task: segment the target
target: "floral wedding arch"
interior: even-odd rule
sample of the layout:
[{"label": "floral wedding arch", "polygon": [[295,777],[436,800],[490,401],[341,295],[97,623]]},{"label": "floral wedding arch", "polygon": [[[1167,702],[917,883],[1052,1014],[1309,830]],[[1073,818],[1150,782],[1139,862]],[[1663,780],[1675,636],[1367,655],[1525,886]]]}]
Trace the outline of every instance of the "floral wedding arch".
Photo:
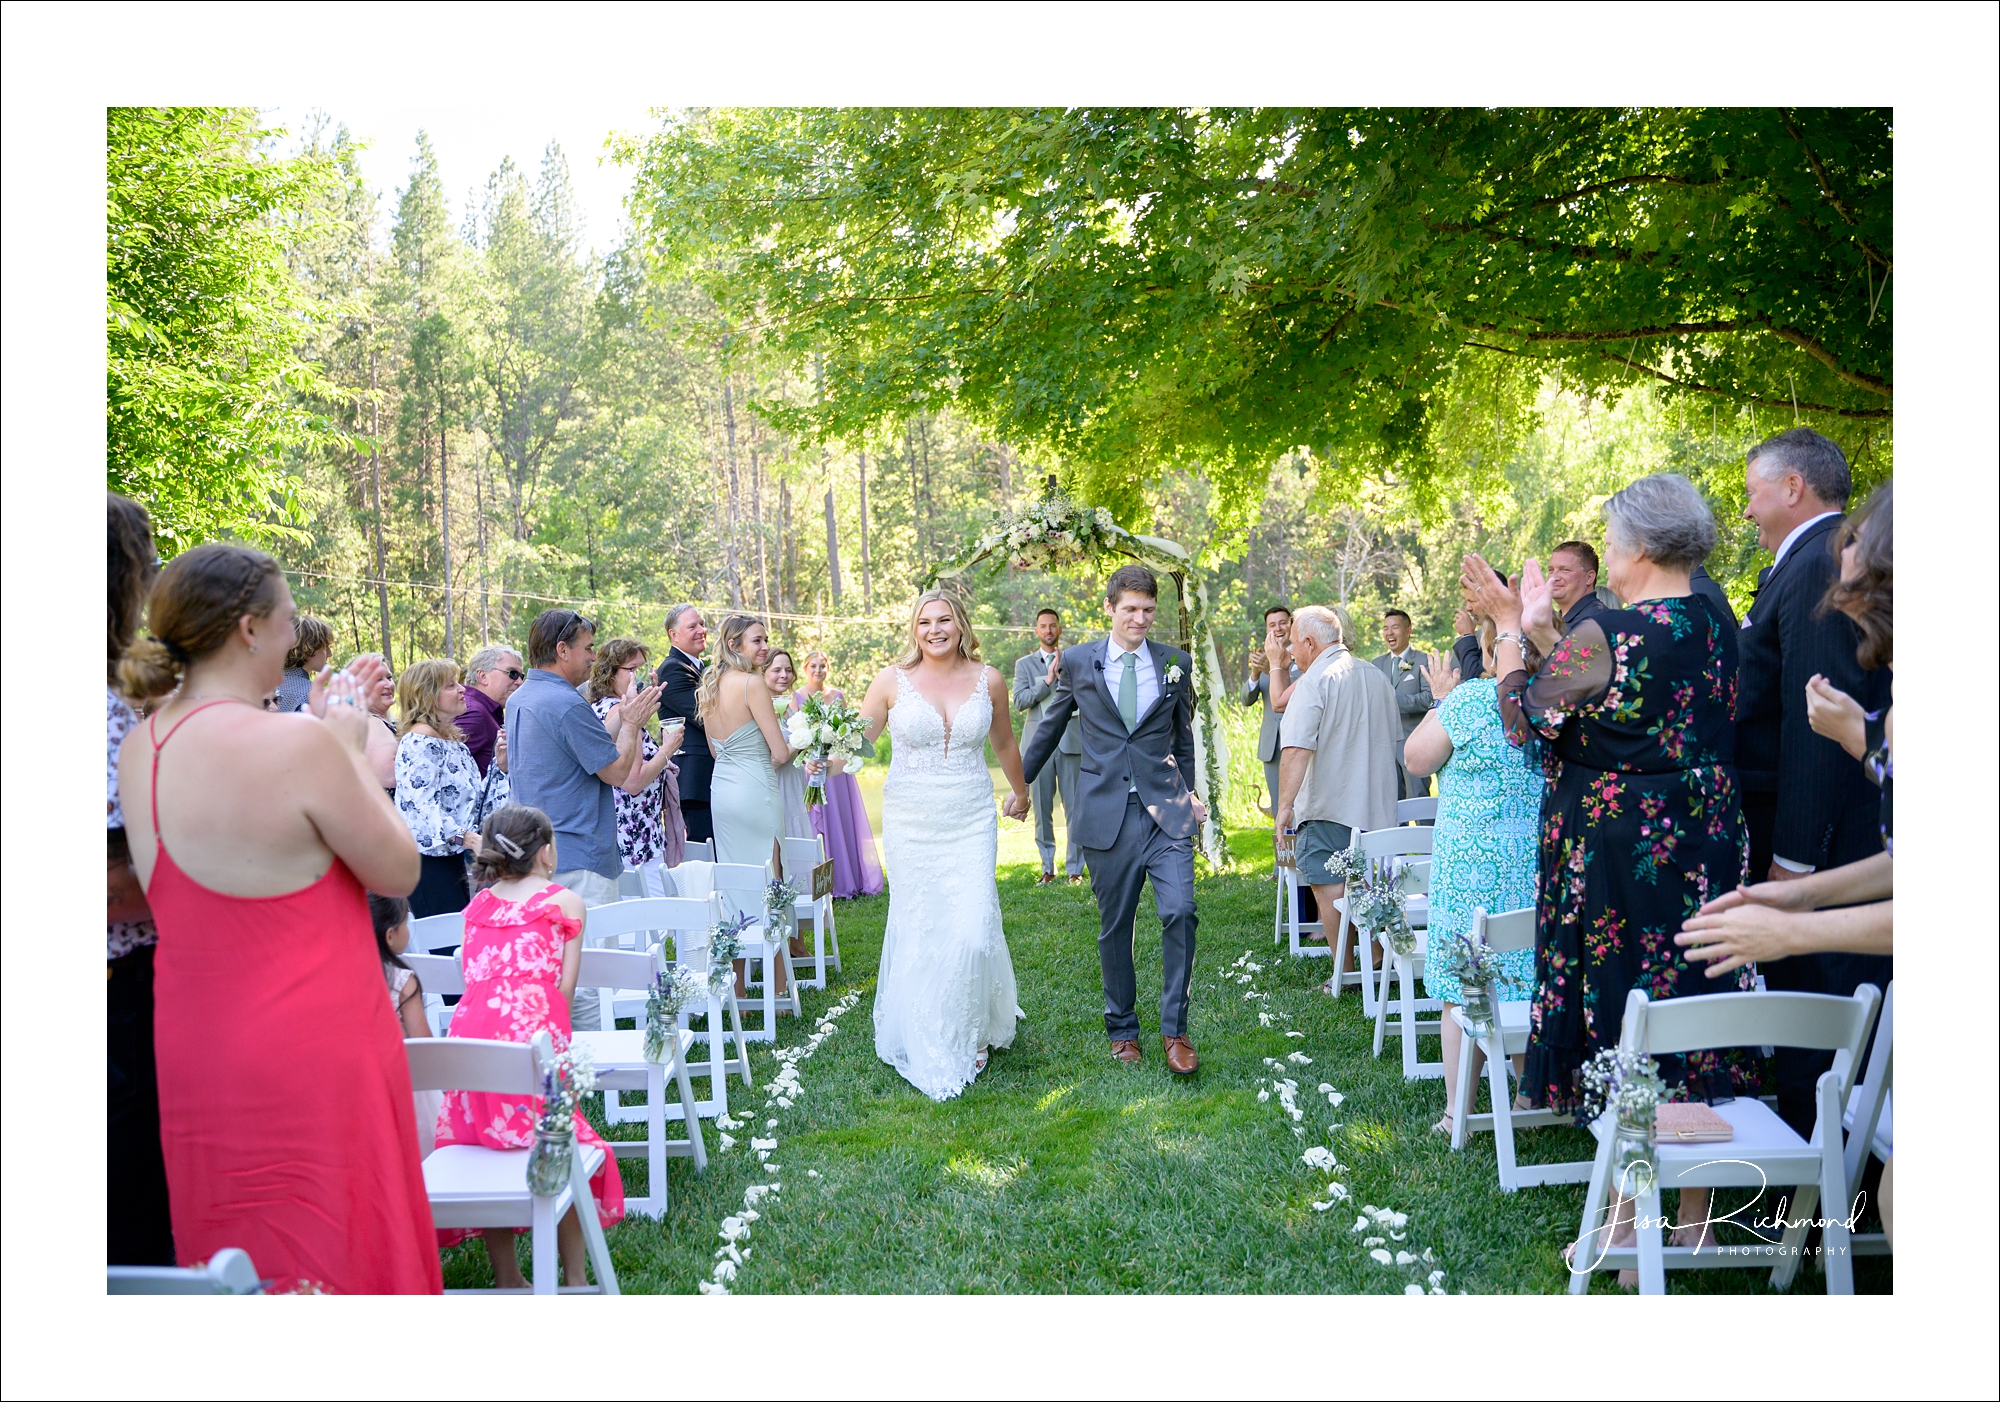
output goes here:
[{"label": "floral wedding arch", "polygon": [[957,576],[991,560],[1025,569],[1079,566],[1108,555],[1123,555],[1169,576],[1176,590],[1179,624],[1178,645],[1194,659],[1196,791],[1207,806],[1208,818],[1201,831],[1201,848],[1214,869],[1227,868],[1230,859],[1221,817],[1230,765],[1222,713],[1226,692],[1209,624],[1210,602],[1206,585],[1195,572],[1191,555],[1179,542],[1127,532],[1102,508],[1079,504],[1061,492],[1052,476],[1040,500],[1021,507],[1001,510],[967,550],[931,571],[931,583]]}]

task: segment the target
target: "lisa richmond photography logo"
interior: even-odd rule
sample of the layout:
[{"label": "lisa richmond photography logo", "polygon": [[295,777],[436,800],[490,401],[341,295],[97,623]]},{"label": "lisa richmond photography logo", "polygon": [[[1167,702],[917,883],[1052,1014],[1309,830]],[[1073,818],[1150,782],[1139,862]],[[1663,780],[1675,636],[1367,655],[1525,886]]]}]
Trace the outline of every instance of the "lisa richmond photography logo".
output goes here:
[{"label": "lisa richmond photography logo", "polygon": [[[1586,1274],[1599,1268],[1610,1249],[1628,1249],[1624,1243],[1614,1247],[1609,1236],[1619,1228],[1630,1225],[1635,1231],[1657,1229],[1671,1234],[1682,1229],[1702,1228],[1692,1253],[1699,1255],[1705,1250],[1719,1257],[1759,1257],[1851,1255],[1851,1247],[1806,1246],[1805,1232],[1840,1224],[1851,1236],[1862,1215],[1867,1193],[1856,1192],[1848,1215],[1842,1218],[1809,1216],[1789,1217],[1790,1196],[1779,1196],[1775,1210],[1765,1213],[1757,1210],[1769,1186],[1760,1167],[1743,1160],[1707,1160],[1696,1169],[1735,1164],[1757,1172],[1760,1186],[1752,1200],[1730,1212],[1680,1224],[1663,1215],[1657,1217],[1638,1215],[1636,1180],[1653,1181],[1652,1166],[1644,1161],[1629,1165],[1619,1184],[1622,1204],[1634,1209],[1632,1217],[1618,1217],[1599,1232],[1604,1243],[1589,1264],[1573,1259],[1568,1267],[1573,1274]],[[1761,1239],[1750,1243],[1726,1245],[1715,1242],[1713,1229],[1727,1223],[1744,1229]],[[1772,1240],[1773,1235],[1788,1237],[1796,1230],[1799,1234],[1795,1240]]]}]

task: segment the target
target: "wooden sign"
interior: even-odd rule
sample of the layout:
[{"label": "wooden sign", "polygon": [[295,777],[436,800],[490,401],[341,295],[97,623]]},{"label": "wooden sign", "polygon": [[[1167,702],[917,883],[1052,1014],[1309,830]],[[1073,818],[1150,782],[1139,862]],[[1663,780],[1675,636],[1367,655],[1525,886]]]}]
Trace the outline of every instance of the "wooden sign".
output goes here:
[{"label": "wooden sign", "polygon": [[832,894],[834,881],[834,864],[831,859],[820,861],[813,869],[811,884],[811,899],[817,900]]}]

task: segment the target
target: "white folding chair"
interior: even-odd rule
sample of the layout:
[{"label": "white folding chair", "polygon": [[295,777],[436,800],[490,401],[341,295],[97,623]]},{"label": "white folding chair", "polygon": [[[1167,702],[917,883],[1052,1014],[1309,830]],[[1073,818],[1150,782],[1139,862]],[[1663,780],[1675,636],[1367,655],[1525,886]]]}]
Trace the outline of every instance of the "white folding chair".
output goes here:
[{"label": "white folding chair", "polygon": [[[588,1181],[604,1161],[604,1150],[578,1140],[574,1146],[569,1183],[552,1198],[532,1194],[527,1183],[528,1149],[503,1150],[468,1144],[442,1145],[423,1161],[423,1175],[435,1225],[456,1229],[527,1228],[532,1232],[533,1294],[558,1294],[559,1273],[556,1228],[563,1215],[574,1207],[583,1230],[589,1259],[599,1281],[594,1293],[618,1295],[618,1285]],[[464,1090],[506,1095],[540,1096],[543,1072],[553,1063],[552,1041],[545,1030],[526,1043],[445,1038],[405,1039],[413,1090]],[[593,1291],[587,1287],[561,1287],[567,1294]]]},{"label": "white folding chair", "polygon": [[[1387,993],[1388,961],[1378,971],[1374,961],[1374,938],[1360,936],[1346,917],[1347,899],[1344,895],[1333,903],[1339,920],[1338,936],[1329,940],[1336,970],[1344,970],[1350,934],[1355,936],[1357,969],[1339,973],[1335,991],[1358,985],[1361,991],[1364,1017],[1375,1020],[1380,998]],[[1428,861],[1433,849],[1434,827],[1399,826],[1360,833],[1354,843],[1369,861],[1380,862],[1416,858]],[[1411,894],[1407,902],[1406,914],[1413,931],[1427,926],[1428,894]]]},{"label": "white folding chair", "polygon": [[192,1268],[132,1266],[109,1266],[107,1272],[107,1294],[196,1295],[251,1295],[264,1293],[262,1283],[249,1256],[239,1248],[222,1248],[203,1265]]},{"label": "white folding chair", "polygon": [[[728,1115],[727,1078],[733,1069],[746,1087],[753,1084],[740,1008],[733,987],[733,971],[724,971],[720,979],[721,993],[716,993],[709,952],[711,933],[720,916],[720,900],[712,890],[703,897],[682,896],[674,900],[686,913],[674,918],[675,964],[699,976],[709,990],[704,1007],[685,1007],[677,1017],[678,1030],[706,1041],[707,1058],[690,1062],[690,1073],[708,1078],[709,1095],[697,1102],[697,1112],[704,1117]],[[705,1030],[697,1035],[688,1031],[695,1016],[705,1016]],[[735,1039],[735,1056],[727,1054],[731,1034]]]},{"label": "white folding chair", "polygon": [[826,860],[824,839],[817,835],[810,838],[781,838],[781,852],[785,877],[797,885],[799,892],[794,915],[795,926],[802,935],[809,924],[812,931],[813,953],[803,959],[794,959],[794,964],[811,964],[811,976],[805,980],[807,986],[823,990],[827,984],[827,966],[829,945],[833,970],[841,972],[841,959],[834,919],[834,902],[831,893],[816,898],[812,896],[813,871]]},{"label": "white folding chair", "polygon": [[[586,911],[583,937],[586,947],[644,952],[650,945],[663,939],[675,929],[671,921],[686,918],[691,912],[675,903],[678,898],[644,897],[595,906]],[[643,1017],[644,992],[619,994],[618,990],[600,989],[597,994],[601,1020],[610,1031],[618,1017]],[[580,977],[577,986],[581,989],[595,986],[588,980]]]},{"label": "white folding chair", "polygon": [[1790,992],[1745,992],[1679,997],[1651,1003],[1639,988],[1628,993],[1620,1045],[1653,1057],[1729,1047],[1769,1045],[1834,1051],[1834,1065],[1817,1082],[1818,1115],[1811,1139],[1803,1139],[1758,1097],[1740,1097],[1713,1107],[1735,1130],[1731,1141],[1652,1146],[1653,1182],[1636,1195],[1636,1244],[1606,1248],[1596,1239],[1611,1192],[1617,1139],[1614,1114],[1607,1112],[1591,1128],[1600,1140],[1582,1215],[1569,1293],[1586,1293],[1593,1270],[1637,1269],[1641,1294],[1664,1294],[1666,1269],[1762,1266],[1771,1259],[1761,1248],[1663,1246],[1661,1194],[1671,1188],[1758,1187],[1774,1203],[1784,1187],[1796,1188],[1770,1284],[1779,1291],[1788,1288],[1797,1270],[1809,1225],[1821,1196],[1830,1204],[1823,1230],[1828,1293],[1853,1294],[1851,1245],[1844,1215],[1849,1210],[1849,1183],[1840,1128],[1848,1091],[1880,1003],[1880,991],[1865,983],[1849,997]]},{"label": "white folding chair", "polygon": [[683,861],[698,861],[713,864],[716,860],[713,840],[703,840],[699,841],[689,840],[684,845]]},{"label": "white folding chair", "polygon": [[[741,1035],[751,1041],[775,1042],[778,1011],[782,1008],[802,1017],[798,981],[790,959],[788,933],[771,931],[764,911],[770,872],[767,865],[687,862],[675,870],[677,882],[690,896],[717,896],[724,919],[748,916],[751,922],[741,933],[741,956],[747,961],[746,986],[753,1008],[762,1008],[762,1026],[743,1029]],[[784,967],[788,989],[782,1000],[776,992],[774,966]]]},{"label": "white folding chair", "polygon": [[[1515,1129],[1575,1124],[1571,1114],[1547,1109],[1515,1110],[1508,1080],[1509,1058],[1526,1051],[1530,1024],[1529,1000],[1496,1001],[1494,1024],[1484,1036],[1475,1037],[1461,1007],[1452,1014],[1462,1034],[1458,1059],[1456,1096],[1452,1105],[1451,1150],[1462,1151],[1471,1132],[1494,1133],[1499,1183],[1505,1193],[1529,1186],[1587,1182],[1594,1166],[1591,1160],[1524,1166],[1516,1164]],[[1479,908],[1474,911],[1471,938],[1499,954],[1534,948],[1536,908],[1528,907],[1492,915]],[[1484,1053],[1493,1109],[1487,1114],[1471,1113],[1477,1090],[1473,1066],[1474,1049]]]},{"label": "white folding chair", "polygon": [[1399,825],[1421,822],[1435,822],[1437,814],[1439,799],[1433,796],[1399,800],[1397,804],[1397,821]]},{"label": "white folding chair", "polygon": [[[648,1168],[648,1192],[644,1198],[626,1197],[627,1210],[657,1219],[665,1214],[668,1203],[666,1156],[692,1156],[697,1174],[706,1171],[707,1155],[686,1058],[695,1034],[676,1028],[665,1042],[666,1063],[647,1060],[644,1048],[647,1033],[642,1005],[637,1030],[576,1031],[573,1041],[591,1050],[608,1124],[644,1119],[648,1132],[644,1142],[611,1141],[614,1157],[646,1157]],[[598,949],[582,950],[578,981],[600,989],[600,997],[608,999],[613,990],[647,989],[665,965],[661,944],[645,952]],[[667,1079],[671,1074],[680,1094],[674,1117],[687,1127],[687,1139],[668,1140],[664,1132],[668,1118]],[[622,1105],[623,1091],[644,1092],[644,1106]]]},{"label": "white folding chair", "polygon": [[464,941],[464,914],[460,911],[415,919],[410,922],[409,953],[430,954],[457,948]]},{"label": "white folding chair", "polygon": [[[1893,1049],[1892,1045],[1894,982],[1886,989],[1864,1078],[1853,1089],[1844,1118],[1847,1135],[1844,1162],[1850,1193],[1859,1184],[1871,1153],[1886,1164],[1893,1155],[1892,1109]],[[1892,1254],[1884,1232],[1856,1233],[1851,1241],[1855,1256]]]},{"label": "white folding chair", "polygon": [[448,995],[462,998],[465,992],[461,958],[459,953],[440,955],[409,952],[400,957],[417,977],[422,990],[425,1014],[435,1037],[445,1037],[456,1005],[445,1005],[444,997]]},{"label": "white folding chair", "polygon": [[[1429,859],[1410,858],[1399,873],[1415,940],[1415,950],[1407,956],[1387,951],[1380,979],[1374,1020],[1373,1055],[1380,1057],[1387,1029],[1394,1027],[1400,1035],[1404,1080],[1411,1081],[1442,1077],[1443,1061],[1427,1062],[1419,1059],[1417,1037],[1442,1034],[1441,1021],[1422,1017],[1418,1014],[1443,1012],[1439,999],[1415,997],[1414,984],[1424,973],[1428,953],[1427,904],[1431,866]],[[1399,987],[1398,1012],[1391,1018],[1388,991],[1392,967]],[[1417,912],[1420,899],[1424,904],[1424,914]]]},{"label": "white folding chair", "polygon": [[1309,921],[1300,919],[1300,887],[1313,884],[1308,880],[1302,883],[1295,866],[1280,866],[1274,923],[1274,945],[1285,943],[1289,938],[1289,953],[1292,958],[1327,957],[1331,952],[1328,943],[1305,943],[1304,935],[1325,933],[1324,919]]}]

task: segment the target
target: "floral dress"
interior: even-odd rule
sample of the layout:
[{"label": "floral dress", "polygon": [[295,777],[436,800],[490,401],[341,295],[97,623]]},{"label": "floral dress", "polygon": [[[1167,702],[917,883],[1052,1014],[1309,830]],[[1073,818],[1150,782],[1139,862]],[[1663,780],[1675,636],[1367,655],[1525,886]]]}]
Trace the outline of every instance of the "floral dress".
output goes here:
[{"label": "floral dress", "polygon": [[[465,937],[461,952],[465,990],[447,1032],[447,1036],[528,1043],[537,1031],[547,1030],[558,1054],[568,1048],[571,1038],[571,1011],[558,986],[565,944],[581,936],[582,922],[565,917],[551,899],[561,888],[553,884],[523,902],[508,901],[482,889],[465,909]],[[471,1144],[501,1149],[531,1148],[541,1097],[453,1090],[447,1092],[437,1119],[436,1145]],[[607,1228],[624,1217],[623,1185],[611,1151],[605,1148],[604,1159],[590,1181],[601,1225]],[[605,1146],[579,1107],[574,1116],[578,1143]],[[440,1242],[448,1246],[473,1234],[463,1230],[440,1230]]]},{"label": "floral dress", "polygon": [[[1475,907],[1496,914],[1536,904],[1538,834],[1545,781],[1532,747],[1518,749],[1506,740],[1494,679],[1476,679],[1456,685],[1438,707],[1438,717],[1454,748],[1440,774],[1427,938],[1433,958],[1424,977],[1427,994],[1450,1004],[1464,1003],[1460,981],[1435,968],[1435,956],[1449,939],[1470,933]],[[1510,1000],[1529,998],[1534,978],[1534,951],[1524,948],[1498,956],[1503,976],[1498,996]]]},{"label": "floral dress", "polygon": [[483,777],[464,742],[411,733],[399,739],[395,767],[395,804],[423,854],[430,857],[463,856],[458,840],[463,831],[480,831],[487,816],[508,803],[510,790],[506,773],[496,769]]},{"label": "floral dress", "polygon": [[[1700,595],[1647,601],[1595,615],[1558,643],[1531,680],[1516,672],[1499,687],[1510,739],[1525,744],[1529,723],[1551,742],[1543,747],[1548,786],[1542,809],[1535,981],[1524,1086],[1536,1105],[1572,1109],[1580,1102],[1577,1072],[1598,1050],[1618,1044],[1628,990],[1639,986],[1653,1000],[1728,991],[1674,943],[1674,935],[1699,905],[1745,880],[1749,852],[1733,755],[1738,638]],[[1660,1071],[1678,1098],[1718,1100],[1756,1092],[1760,1069],[1752,1051],[1736,1048],[1660,1058]],[[1734,987],[1754,988],[1754,965],[1737,971]]]},{"label": "floral dress", "polygon": [[[667,813],[671,788],[674,811],[678,815],[677,787],[678,766],[670,759],[653,781],[636,795],[617,787],[614,791],[616,833],[621,859],[626,869],[635,870],[663,861],[669,866],[677,866],[684,849],[684,826],[680,851],[668,852]],[[659,745],[649,732],[641,729],[639,763],[649,763],[658,755]],[[619,703],[617,697],[605,697],[592,704],[600,719]]]}]

